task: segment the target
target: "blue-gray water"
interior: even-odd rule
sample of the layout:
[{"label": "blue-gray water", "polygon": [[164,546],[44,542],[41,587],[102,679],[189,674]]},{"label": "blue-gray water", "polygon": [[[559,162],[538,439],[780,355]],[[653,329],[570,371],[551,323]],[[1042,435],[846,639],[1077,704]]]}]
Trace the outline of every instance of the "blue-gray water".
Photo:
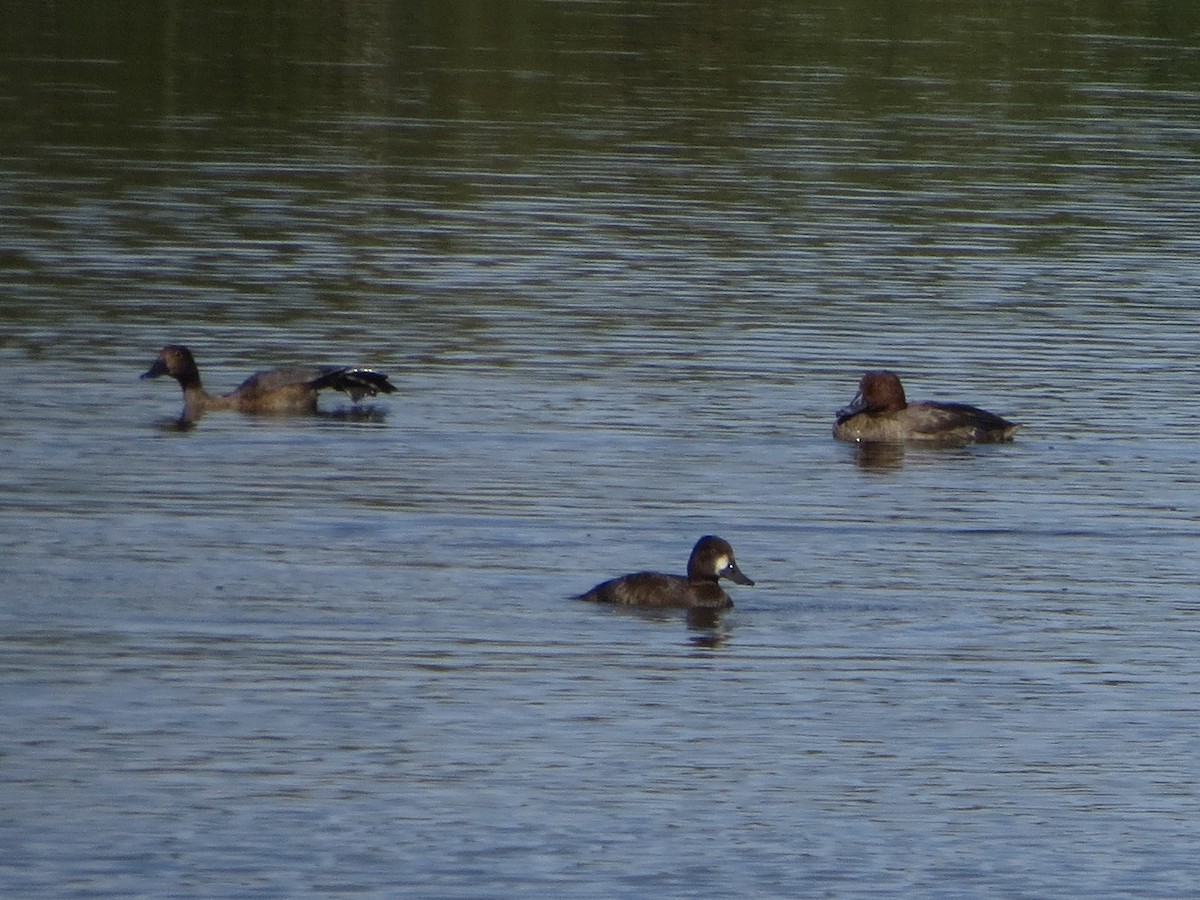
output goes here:
[{"label": "blue-gray water", "polygon": [[[1200,347],[1200,16],[1180,4],[1053,3],[992,9],[928,3],[758,3],[724,9],[697,2],[299,5],[65,3],[43,11],[8,3],[0,39],[0,452],[0,892],[9,897],[544,896],[1185,896],[1200,879],[1200,507],[1194,392]],[[291,362],[372,364],[402,389],[371,404],[383,420],[205,418],[189,432],[168,427],[182,404],[173,382],[137,380],[164,342],[191,345],[210,388],[229,389],[254,370]],[[875,454],[832,441],[829,427],[866,367],[900,370],[912,397],[970,401],[1028,425],[1013,445]],[[711,628],[568,600],[605,577],[646,568],[681,572],[693,541],[708,532],[729,538],[755,587],[731,587],[737,607]]]}]

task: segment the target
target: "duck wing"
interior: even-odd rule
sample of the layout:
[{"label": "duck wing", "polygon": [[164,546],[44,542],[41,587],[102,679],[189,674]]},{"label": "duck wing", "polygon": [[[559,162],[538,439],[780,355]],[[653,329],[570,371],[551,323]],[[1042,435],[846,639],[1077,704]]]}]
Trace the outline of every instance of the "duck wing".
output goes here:
[{"label": "duck wing", "polygon": [[348,367],[346,368],[324,368],[310,383],[313,388],[317,390],[328,388],[344,392],[355,402],[367,396],[375,396],[380,393],[387,394],[396,392],[397,388],[390,382],[385,374],[366,368]]},{"label": "duck wing", "polygon": [[344,392],[356,403],[364,397],[397,392],[397,388],[390,382],[385,374],[367,368],[349,367],[289,366],[254,374],[247,379],[232,393],[246,399],[257,398],[288,389],[301,387],[316,391],[328,388]]}]

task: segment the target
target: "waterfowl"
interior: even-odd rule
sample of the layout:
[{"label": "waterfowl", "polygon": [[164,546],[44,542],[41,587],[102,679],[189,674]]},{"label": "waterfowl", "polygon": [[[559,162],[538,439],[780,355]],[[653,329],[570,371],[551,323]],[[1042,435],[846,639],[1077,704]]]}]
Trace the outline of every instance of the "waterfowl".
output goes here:
[{"label": "waterfowl", "polygon": [[150,368],[140,376],[144,380],[168,375],[178,381],[184,396],[183,422],[193,422],[208,411],[233,410],[250,414],[275,415],[302,415],[316,413],[318,392],[327,388],[345,392],[356,403],[364,397],[396,392],[385,374],[370,369],[354,367],[285,367],[253,374],[231,392],[221,395],[211,395],[204,389],[194,357],[188,347],[171,343],[162,348]]},{"label": "waterfowl", "polygon": [[739,584],[751,586],[755,583],[743,573],[737,565],[731,545],[720,537],[709,535],[700,538],[693,548],[688,563],[686,577],[655,572],[640,572],[617,577],[601,583],[577,598],[581,600],[634,606],[720,609],[734,606],[731,598],[718,583],[719,578],[727,578]]},{"label": "waterfowl", "polygon": [[1010,442],[1020,425],[985,410],[967,404],[926,401],[908,403],[899,377],[892,371],[869,371],[862,376],[857,394],[849,405],[838,411],[833,433],[836,439],[857,442],[917,442],[956,445],[974,442]]}]

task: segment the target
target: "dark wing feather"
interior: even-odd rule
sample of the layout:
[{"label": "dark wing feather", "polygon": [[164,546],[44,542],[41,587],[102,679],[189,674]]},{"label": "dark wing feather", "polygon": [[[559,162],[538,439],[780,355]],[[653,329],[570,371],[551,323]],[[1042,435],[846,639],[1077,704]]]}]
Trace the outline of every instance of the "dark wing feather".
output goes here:
[{"label": "dark wing feather", "polygon": [[925,402],[910,405],[907,409],[909,422],[914,432],[950,438],[955,436],[975,440],[1003,440],[1009,438],[1018,426],[1014,423],[987,411],[967,404]]},{"label": "dark wing feather", "polygon": [[321,370],[320,374],[310,382],[313,388],[318,390],[328,388],[344,392],[349,395],[354,402],[358,402],[364,397],[397,392],[397,388],[391,384],[385,374],[366,368],[351,367]]}]

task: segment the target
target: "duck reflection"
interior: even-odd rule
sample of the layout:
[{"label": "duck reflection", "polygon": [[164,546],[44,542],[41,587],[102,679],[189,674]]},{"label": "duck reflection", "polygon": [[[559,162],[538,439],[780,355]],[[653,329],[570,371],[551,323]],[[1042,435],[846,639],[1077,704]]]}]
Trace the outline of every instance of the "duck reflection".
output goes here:
[{"label": "duck reflection", "polygon": [[632,616],[646,622],[662,624],[684,623],[686,631],[686,643],[694,647],[707,650],[721,648],[727,644],[732,630],[725,618],[728,609],[710,608],[692,608],[686,609],[663,607],[645,607],[614,605],[608,609],[612,614]]},{"label": "duck reflection", "polygon": [[729,631],[722,621],[722,610],[696,608],[687,610],[686,619],[688,631],[688,643],[697,648],[707,650],[718,649],[726,645],[729,637]]},{"label": "duck reflection", "polygon": [[877,443],[866,442],[853,444],[855,463],[864,470],[883,471],[892,471],[902,469],[905,455],[905,445],[897,443]]}]

